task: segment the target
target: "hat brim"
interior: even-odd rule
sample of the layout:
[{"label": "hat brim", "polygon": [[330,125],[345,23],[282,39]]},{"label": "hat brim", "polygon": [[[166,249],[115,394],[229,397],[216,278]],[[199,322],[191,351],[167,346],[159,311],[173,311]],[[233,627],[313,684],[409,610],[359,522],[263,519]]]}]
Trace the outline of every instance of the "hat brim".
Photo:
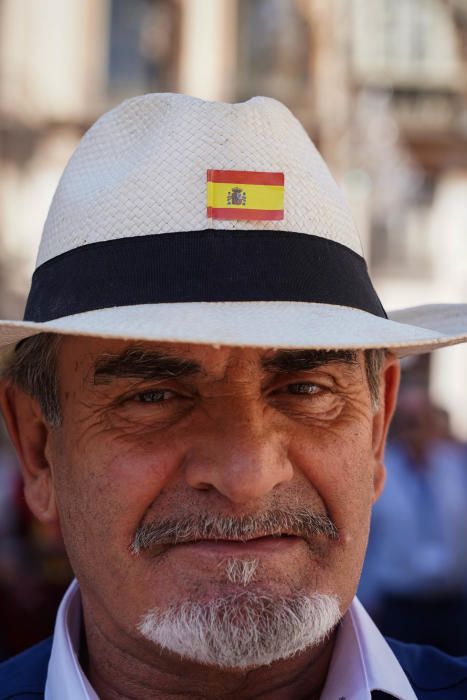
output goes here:
[{"label": "hat brim", "polygon": [[0,349],[12,345],[27,337],[43,332],[133,340],[237,346],[281,348],[353,349],[387,348],[400,356],[424,352],[445,346],[467,341],[467,304],[446,304],[415,307],[392,312],[388,320],[360,310],[336,305],[298,302],[194,302],[190,303],[166,303],[113,307],[81,313],[42,323],[15,321],[0,322]]}]

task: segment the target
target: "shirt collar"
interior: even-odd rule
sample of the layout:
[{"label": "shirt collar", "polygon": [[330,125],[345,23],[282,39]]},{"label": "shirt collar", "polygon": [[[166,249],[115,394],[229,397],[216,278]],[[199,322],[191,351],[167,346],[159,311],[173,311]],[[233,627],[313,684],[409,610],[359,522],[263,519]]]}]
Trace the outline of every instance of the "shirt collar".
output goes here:
[{"label": "shirt collar", "polygon": [[99,700],[97,695],[89,683],[79,662],[79,655],[81,623],[81,600],[78,583],[75,579],[70,585],[59,607],[54,630],[52,649],[48,669],[45,691],[45,700]]},{"label": "shirt collar", "polygon": [[371,700],[371,692],[377,690],[385,692],[396,700],[417,700],[409,681],[393,652],[359,601],[355,598],[341,623],[336,642],[326,683],[320,700]]},{"label": "shirt collar", "polygon": [[[358,600],[355,599],[342,621],[339,629],[328,675],[320,700],[371,700],[371,691],[381,690],[399,700],[417,700],[406,676],[389,646]],[[84,673],[79,661],[81,618],[81,601],[78,583],[74,580],[68,589],[60,605],[55,626],[52,649],[48,670],[44,700],[99,700]]]}]

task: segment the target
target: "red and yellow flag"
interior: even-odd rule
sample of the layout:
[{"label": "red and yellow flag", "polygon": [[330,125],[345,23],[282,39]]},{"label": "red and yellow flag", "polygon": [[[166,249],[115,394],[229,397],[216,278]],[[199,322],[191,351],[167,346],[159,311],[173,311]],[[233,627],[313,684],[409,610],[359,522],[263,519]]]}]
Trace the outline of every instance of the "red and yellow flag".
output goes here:
[{"label": "red and yellow flag", "polygon": [[284,174],[279,172],[234,171],[225,170],[207,170],[207,217],[215,219],[269,220],[282,220],[284,216]]}]

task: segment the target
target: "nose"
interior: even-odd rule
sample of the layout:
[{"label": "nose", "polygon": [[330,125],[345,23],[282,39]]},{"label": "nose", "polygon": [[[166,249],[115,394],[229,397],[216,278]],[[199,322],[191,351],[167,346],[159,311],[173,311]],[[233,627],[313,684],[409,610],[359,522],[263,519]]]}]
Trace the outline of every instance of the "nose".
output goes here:
[{"label": "nose", "polygon": [[235,413],[228,418],[224,417],[199,436],[197,442],[186,456],[185,467],[185,478],[191,487],[200,490],[214,489],[232,503],[242,504],[263,498],[281,484],[291,480],[293,476],[293,467],[289,460],[283,434],[265,423],[260,417],[241,415]]}]

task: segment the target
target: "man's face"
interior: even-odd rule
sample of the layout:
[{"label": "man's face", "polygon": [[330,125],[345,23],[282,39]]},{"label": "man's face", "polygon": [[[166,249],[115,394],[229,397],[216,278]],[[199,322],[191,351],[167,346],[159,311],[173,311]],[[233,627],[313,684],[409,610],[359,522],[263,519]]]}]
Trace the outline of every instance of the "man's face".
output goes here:
[{"label": "man's face", "polygon": [[[321,593],[338,596],[343,611],[347,608],[356,590],[367,539],[371,506],[383,483],[382,453],[390,406],[382,384],[381,408],[375,411],[371,401],[362,353],[325,354],[308,351],[281,351],[174,344],[137,343],[69,337],[59,345],[58,372],[63,425],[48,432],[45,451],[53,493],[67,550],[82,590],[85,612],[110,630],[137,637],[137,623],[154,606],[162,610],[187,600],[205,602],[246,588],[274,596]],[[220,539],[217,531],[203,530],[203,540],[175,542],[173,526],[192,524],[195,528],[209,522],[226,522],[249,522],[249,536]],[[338,535],[301,532],[296,524],[304,512],[333,523]],[[256,562],[251,582],[236,580],[232,573],[232,561]],[[393,391],[397,378],[397,364],[389,359],[385,369],[386,393]],[[285,537],[271,537],[274,517]],[[166,534],[162,541],[158,540],[161,524]],[[145,540],[137,537],[145,532],[153,536]],[[291,523],[290,532],[285,532],[287,516]]]}]

